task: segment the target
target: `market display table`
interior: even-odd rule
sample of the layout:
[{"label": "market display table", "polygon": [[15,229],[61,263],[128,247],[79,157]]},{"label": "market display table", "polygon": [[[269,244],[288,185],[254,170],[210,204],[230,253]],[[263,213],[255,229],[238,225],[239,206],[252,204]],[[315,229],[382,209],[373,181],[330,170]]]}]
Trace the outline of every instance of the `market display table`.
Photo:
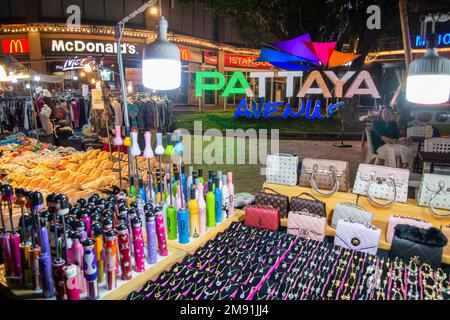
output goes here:
[{"label": "market display table", "polygon": [[[310,188],[295,186],[289,186],[266,183],[263,186],[270,188],[291,198],[298,195],[303,192],[310,193],[318,199],[326,203],[327,219],[326,235],[335,237],[335,230],[331,225],[332,214],[337,203],[344,202],[354,203],[373,213],[373,217],[372,224],[382,230],[379,245],[379,249],[390,250],[391,244],[386,241],[387,227],[391,215],[402,215],[424,220],[430,221],[436,228],[440,228],[441,226],[450,224],[450,216],[444,217],[439,217],[432,214],[427,207],[423,207],[417,206],[414,199],[409,199],[407,203],[393,203],[392,205],[385,207],[376,206],[369,201],[367,197],[361,196],[348,192],[349,193],[338,192],[331,196],[322,196]],[[450,256],[444,254],[442,262],[446,264],[450,264]],[[281,220],[281,225],[287,227],[287,217]]]},{"label": "market display table", "polygon": [[430,172],[433,173],[434,171],[434,166],[437,165],[450,166],[450,153],[430,152],[421,151],[420,153],[419,151],[419,158],[424,162],[430,162]]}]

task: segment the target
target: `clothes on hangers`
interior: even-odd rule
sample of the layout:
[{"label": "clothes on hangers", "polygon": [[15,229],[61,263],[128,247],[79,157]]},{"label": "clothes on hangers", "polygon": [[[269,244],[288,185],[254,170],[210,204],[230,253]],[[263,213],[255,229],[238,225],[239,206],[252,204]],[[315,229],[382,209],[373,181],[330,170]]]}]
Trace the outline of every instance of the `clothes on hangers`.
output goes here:
[{"label": "clothes on hangers", "polygon": [[48,135],[54,134],[53,133],[53,125],[50,120],[50,118],[52,111],[50,107],[48,105],[44,104],[39,114],[42,126],[43,126],[44,132]]},{"label": "clothes on hangers", "polygon": [[114,122],[113,122],[115,126],[119,126],[122,127],[123,123],[123,118],[122,105],[115,99],[111,102],[111,106],[113,110],[114,114]]},{"label": "clothes on hangers", "polygon": [[22,97],[18,98],[4,98],[0,99],[0,122],[2,129],[11,132],[27,131],[34,128],[34,124],[32,108],[31,98],[25,98]]}]

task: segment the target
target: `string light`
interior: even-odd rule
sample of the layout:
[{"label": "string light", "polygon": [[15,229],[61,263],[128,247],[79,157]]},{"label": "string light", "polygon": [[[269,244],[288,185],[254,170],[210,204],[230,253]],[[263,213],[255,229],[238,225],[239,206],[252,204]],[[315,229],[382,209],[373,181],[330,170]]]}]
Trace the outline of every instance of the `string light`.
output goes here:
[{"label": "string light", "polygon": [[[24,25],[12,25],[0,27],[0,33],[18,33],[27,31],[38,32],[65,33],[84,34],[93,35],[97,34],[104,35],[114,35],[114,28],[105,26],[92,27],[82,26],[76,29],[67,27],[66,25],[60,24],[54,24],[50,25],[46,24],[31,24],[26,26]],[[226,45],[219,44],[213,41],[199,39],[194,37],[171,34],[167,37],[171,41],[178,43],[222,51],[236,54],[253,55],[259,55],[260,51],[256,49],[242,48]],[[131,29],[124,30],[124,35],[131,38],[156,39],[156,34],[154,31]]]}]

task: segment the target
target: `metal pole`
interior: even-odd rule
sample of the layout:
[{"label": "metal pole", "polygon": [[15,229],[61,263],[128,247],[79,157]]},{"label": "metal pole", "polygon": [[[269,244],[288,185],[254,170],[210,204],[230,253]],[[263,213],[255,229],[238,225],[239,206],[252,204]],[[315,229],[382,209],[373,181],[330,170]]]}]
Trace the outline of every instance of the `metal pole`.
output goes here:
[{"label": "metal pole", "polygon": [[402,37],[405,56],[406,71],[407,70],[408,70],[410,62],[411,62],[412,58],[411,45],[410,38],[410,34],[408,18],[407,7],[407,0],[399,0],[399,9],[401,25],[402,33]]}]

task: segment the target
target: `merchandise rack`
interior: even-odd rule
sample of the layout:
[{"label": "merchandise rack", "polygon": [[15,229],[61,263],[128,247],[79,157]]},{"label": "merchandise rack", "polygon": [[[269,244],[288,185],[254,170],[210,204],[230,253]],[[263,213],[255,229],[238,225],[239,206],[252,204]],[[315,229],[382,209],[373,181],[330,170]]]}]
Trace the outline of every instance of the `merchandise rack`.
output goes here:
[{"label": "merchandise rack", "polygon": [[[427,207],[422,207],[417,205],[415,199],[408,199],[408,203],[400,203],[396,202],[388,206],[375,206],[367,197],[354,194],[350,192],[337,192],[330,196],[323,196],[311,188],[296,186],[290,186],[268,183],[264,183],[264,187],[270,188],[290,198],[297,196],[303,192],[309,193],[321,201],[326,203],[327,224],[326,231],[326,235],[334,237],[336,233],[336,229],[331,226],[332,214],[337,203],[347,202],[356,204],[373,213],[373,217],[372,224],[381,229],[381,233],[379,245],[379,249],[387,250],[391,250],[391,244],[386,241],[387,228],[390,216],[395,215],[400,215],[407,216],[431,222],[436,228],[440,228],[441,226],[450,224],[450,216],[444,217],[439,217],[432,214]],[[450,264],[450,255],[443,255],[442,263],[446,264]],[[288,219],[283,217],[280,222],[281,226],[287,227]]]}]

